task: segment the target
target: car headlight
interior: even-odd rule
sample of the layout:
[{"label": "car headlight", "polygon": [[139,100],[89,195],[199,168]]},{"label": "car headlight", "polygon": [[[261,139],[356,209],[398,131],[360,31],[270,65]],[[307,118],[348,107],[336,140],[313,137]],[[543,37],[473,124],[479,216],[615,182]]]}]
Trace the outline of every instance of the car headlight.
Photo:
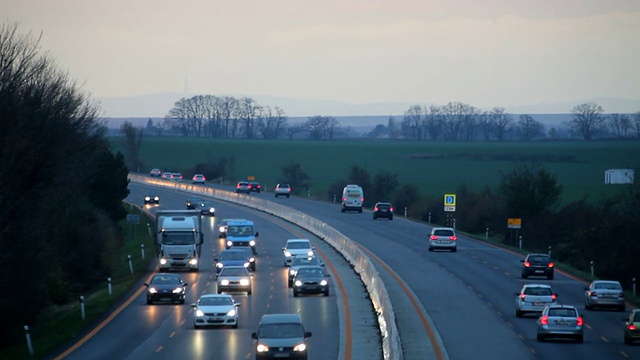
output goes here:
[{"label": "car headlight", "polygon": [[226,243],[228,247],[230,247],[234,244],[233,243],[232,241],[227,241],[227,243]]},{"label": "car headlight", "polygon": [[217,264],[216,262],[216,267],[221,269],[222,268],[224,267],[224,264],[220,262],[218,262]]},{"label": "car headlight", "polygon": [[292,255],[289,251],[285,251],[284,253],[285,257],[291,257]]},{"label": "car headlight", "polygon": [[241,279],[240,281],[240,285],[244,286],[248,286],[250,284],[250,280],[248,279]]},{"label": "car headlight", "polygon": [[220,284],[224,286],[230,285],[229,284],[229,280],[225,279],[224,279],[220,281]]},{"label": "car headlight", "polygon": [[256,244],[254,240],[251,240],[249,243],[250,246],[255,246],[255,244]]},{"label": "car headlight", "polygon": [[157,293],[157,289],[154,287],[149,287],[148,290],[149,293],[153,294]]},{"label": "car headlight", "polygon": [[209,210],[209,212],[213,213],[214,211],[215,213],[215,208],[211,207]]},{"label": "car headlight", "polygon": [[255,257],[250,257],[249,260],[249,262],[255,262]]},{"label": "car headlight", "polygon": [[202,310],[198,309],[197,309],[195,313],[196,316],[198,317],[202,317],[204,316],[204,312]]},{"label": "car headlight", "polygon": [[294,285],[298,287],[302,285],[302,282],[300,280],[296,280],[294,284]]},{"label": "car headlight", "polygon": [[297,270],[292,269],[291,268],[289,272],[290,276],[295,276],[297,274]]},{"label": "car headlight", "polygon": [[256,348],[256,351],[259,352],[267,352],[269,351],[269,347],[266,345],[262,344],[258,344]]},{"label": "car headlight", "polygon": [[304,343],[300,343],[296,345],[295,345],[293,349],[293,350],[298,352],[302,352],[306,351],[306,344]]},{"label": "car headlight", "polygon": [[324,280],[324,279],[320,281],[320,285],[322,286],[326,286],[328,284],[327,280]]},{"label": "car headlight", "polygon": [[231,310],[225,315],[230,316],[232,317],[236,315],[236,311],[237,310],[233,309]]},{"label": "car headlight", "polygon": [[189,260],[189,264],[191,265],[195,265],[193,266],[197,265],[198,261],[198,260],[194,258],[194,259]]},{"label": "car headlight", "polygon": [[172,290],[174,291],[171,291],[175,294],[178,294],[183,292],[183,288],[182,287],[178,287]]},{"label": "car headlight", "polygon": [[167,264],[168,260],[167,262],[167,259],[163,258],[160,259],[160,264],[163,265]]},{"label": "car headlight", "polygon": [[226,232],[225,231],[225,227],[224,226],[220,226],[219,228],[219,232],[222,233]]},{"label": "car headlight", "polygon": [[147,196],[146,198],[145,196],[145,201],[149,201],[150,199],[151,198]]},{"label": "car headlight", "polygon": [[155,197],[154,198],[155,201],[159,201],[159,197],[157,196]]},{"label": "car headlight", "polygon": [[313,250],[312,252],[311,250],[307,252],[308,257],[309,256],[313,256],[314,255]]},{"label": "car headlight", "polygon": [[246,268],[250,266],[250,263],[248,262],[246,262],[242,265]]}]

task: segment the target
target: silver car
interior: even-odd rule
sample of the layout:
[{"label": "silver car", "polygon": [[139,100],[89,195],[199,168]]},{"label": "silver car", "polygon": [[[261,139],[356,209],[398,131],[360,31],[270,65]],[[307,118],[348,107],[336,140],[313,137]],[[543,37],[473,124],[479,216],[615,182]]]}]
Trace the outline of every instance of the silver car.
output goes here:
[{"label": "silver car", "polygon": [[299,268],[303,266],[324,266],[320,259],[316,256],[299,255],[294,257],[289,267],[288,276],[288,286],[290,289],[293,285],[293,281],[296,275]]},{"label": "silver car", "polygon": [[453,252],[457,252],[457,237],[453,228],[447,227],[433,227],[429,235],[429,246],[428,250],[432,251],[435,249],[442,249],[449,250]]},{"label": "silver car", "polygon": [[544,341],[550,338],[568,338],[573,339],[579,343],[583,343],[583,333],[584,321],[578,310],[575,306],[554,304],[545,307],[537,321],[537,341]]},{"label": "silver car", "polygon": [[618,281],[602,280],[591,281],[590,286],[585,288],[585,309],[590,310],[596,307],[613,307],[620,311],[625,311],[625,301],[624,292],[621,285]]},{"label": "silver car", "polygon": [[194,318],[193,327],[197,328],[205,326],[230,326],[234,328],[238,328],[238,307],[242,304],[235,302],[231,295],[223,294],[206,294],[201,296],[199,300],[191,305],[193,309]]},{"label": "silver car", "polygon": [[217,290],[218,294],[225,292],[246,292],[248,296],[252,294],[252,283],[250,274],[247,268],[243,266],[225,266],[217,275]]},{"label": "silver car", "polygon": [[557,296],[549,285],[543,284],[524,284],[519,293],[515,293],[516,297],[515,304],[517,317],[522,317],[528,313],[541,313],[547,305],[555,304]]},{"label": "silver car", "polygon": [[295,256],[314,256],[314,250],[315,248],[308,239],[288,239],[286,242],[284,247],[282,247],[282,251],[284,256],[284,266],[290,266],[291,262]]}]

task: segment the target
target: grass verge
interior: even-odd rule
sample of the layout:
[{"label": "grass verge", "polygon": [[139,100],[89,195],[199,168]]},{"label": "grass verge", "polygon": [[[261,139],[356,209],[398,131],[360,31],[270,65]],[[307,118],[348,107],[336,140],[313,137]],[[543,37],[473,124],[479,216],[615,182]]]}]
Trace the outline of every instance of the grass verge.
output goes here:
[{"label": "grass verge", "polygon": [[[139,215],[139,224],[130,223],[124,219],[120,224],[125,241],[119,252],[120,263],[111,276],[111,294],[109,294],[107,278],[85,295],[85,319],[82,318],[80,299],[60,306],[52,306],[46,309],[40,316],[38,323],[29,329],[33,352],[31,356],[25,333],[24,340],[13,346],[0,351],[0,359],[37,359],[49,356],[63,345],[77,339],[121,299],[142,276],[147,273],[150,265],[155,259],[155,253],[153,241],[148,232],[147,224],[153,221],[138,208],[131,206],[126,206],[129,215]],[[132,273],[127,255],[131,255]],[[144,245],[145,254],[143,259],[141,245]]]}]

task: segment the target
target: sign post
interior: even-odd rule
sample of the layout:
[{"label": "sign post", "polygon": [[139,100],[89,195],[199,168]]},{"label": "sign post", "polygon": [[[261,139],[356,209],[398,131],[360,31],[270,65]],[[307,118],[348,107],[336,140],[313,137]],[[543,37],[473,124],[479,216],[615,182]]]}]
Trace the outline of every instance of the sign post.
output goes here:
[{"label": "sign post", "polygon": [[454,194],[444,194],[444,210],[446,214],[446,220],[447,226],[456,228],[455,227],[455,221],[454,214],[456,210],[456,195]]}]

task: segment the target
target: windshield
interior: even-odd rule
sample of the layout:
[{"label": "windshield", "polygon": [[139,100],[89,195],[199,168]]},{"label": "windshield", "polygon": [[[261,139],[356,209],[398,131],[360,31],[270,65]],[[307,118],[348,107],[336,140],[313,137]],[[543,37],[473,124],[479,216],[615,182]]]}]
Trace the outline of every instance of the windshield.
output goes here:
[{"label": "windshield", "polygon": [[310,249],[311,247],[309,243],[307,242],[291,242],[287,245],[287,249]]},{"label": "windshield", "polygon": [[174,232],[166,231],[162,233],[162,245],[191,245],[195,244],[195,236],[193,232]]},{"label": "windshield", "polygon": [[230,252],[222,252],[220,258],[222,260],[246,260],[247,258],[246,253],[242,252],[234,251]]},{"label": "windshield", "polygon": [[324,276],[324,272],[320,269],[303,269],[305,268],[298,270],[297,276],[300,277],[313,277]]},{"label": "windshield", "polygon": [[227,231],[227,235],[230,236],[251,236],[254,234],[254,230],[253,226],[228,226]]},{"label": "windshield", "polygon": [[206,297],[200,299],[199,304],[201,306],[214,306],[229,305],[233,305],[232,299],[229,297]]},{"label": "windshield", "polygon": [[302,326],[299,324],[266,324],[261,326],[259,332],[258,336],[262,338],[299,338],[304,336],[304,332]]}]

